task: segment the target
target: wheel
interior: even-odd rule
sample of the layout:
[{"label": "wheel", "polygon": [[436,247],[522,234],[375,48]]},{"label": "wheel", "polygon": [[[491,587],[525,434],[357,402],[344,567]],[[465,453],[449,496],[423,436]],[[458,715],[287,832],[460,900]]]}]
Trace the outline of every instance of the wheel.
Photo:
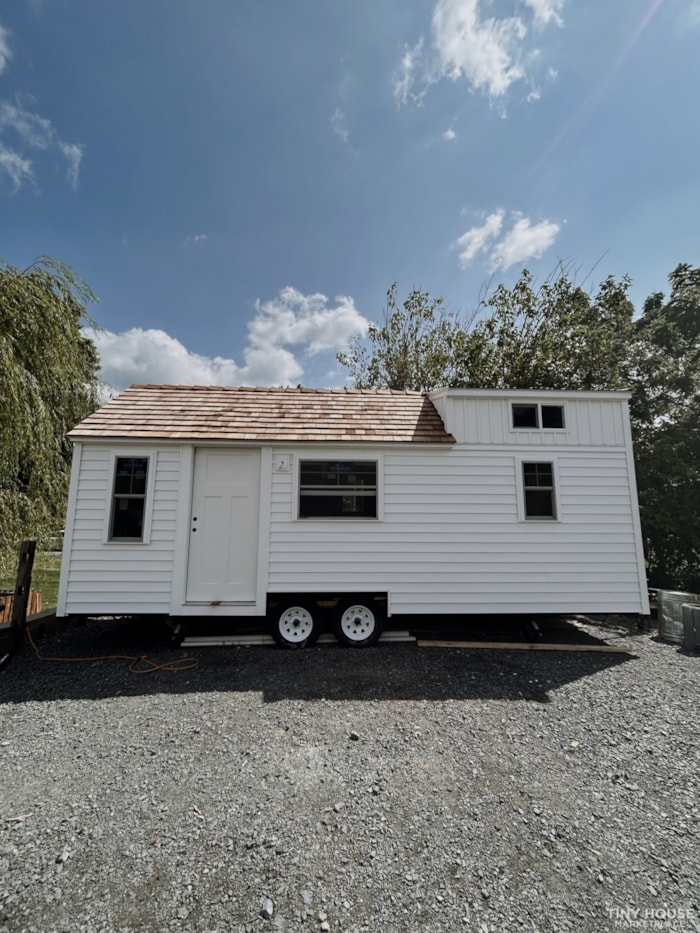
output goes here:
[{"label": "wheel", "polygon": [[339,642],[347,646],[359,648],[373,645],[379,638],[383,628],[385,613],[375,600],[360,597],[349,597],[341,601],[335,611],[335,633]]},{"label": "wheel", "polygon": [[318,638],[320,633],[320,625],[318,617],[318,609],[311,601],[296,599],[282,601],[271,611],[272,626],[271,630],[274,640],[280,645],[286,648],[301,648],[312,645]]}]

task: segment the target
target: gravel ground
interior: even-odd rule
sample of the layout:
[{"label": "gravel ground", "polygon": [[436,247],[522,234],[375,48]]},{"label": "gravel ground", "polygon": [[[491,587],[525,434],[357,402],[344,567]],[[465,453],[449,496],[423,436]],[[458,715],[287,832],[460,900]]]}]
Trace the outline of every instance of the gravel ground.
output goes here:
[{"label": "gravel ground", "polygon": [[[579,931],[700,929],[700,806],[698,752],[699,660],[619,622],[589,631],[629,650],[630,654],[442,649],[390,644],[359,652],[324,645],[298,653],[268,648],[191,648],[200,666],[186,672],[129,673],[124,660],[63,664],[38,661],[27,648],[0,673],[0,932],[7,933],[186,931],[209,933],[324,931]],[[135,623],[95,622],[49,635],[39,643],[43,654],[66,655],[144,652],[161,662],[182,655],[156,631],[144,634]]]}]

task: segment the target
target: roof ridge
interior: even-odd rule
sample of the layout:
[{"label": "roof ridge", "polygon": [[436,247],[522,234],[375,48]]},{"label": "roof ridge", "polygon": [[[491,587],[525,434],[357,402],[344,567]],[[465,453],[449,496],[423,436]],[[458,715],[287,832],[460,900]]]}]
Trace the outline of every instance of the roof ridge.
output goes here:
[{"label": "roof ridge", "polygon": [[395,395],[418,396],[426,394],[416,390],[383,388],[379,389],[346,387],[262,386],[251,386],[245,385],[233,386],[187,384],[172,384],[134,383],[127,387],[124,392],[132,390],[202,391],[270,393],[297,394],[339,394],[372,396],[383,395]]}]

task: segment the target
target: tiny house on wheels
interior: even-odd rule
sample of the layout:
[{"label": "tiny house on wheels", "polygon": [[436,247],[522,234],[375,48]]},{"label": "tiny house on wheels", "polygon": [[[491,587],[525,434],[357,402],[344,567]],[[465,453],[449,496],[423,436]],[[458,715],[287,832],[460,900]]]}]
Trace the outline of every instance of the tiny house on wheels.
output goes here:
[{"label": "tiny house on wheels", "polygon": [[152,614],[204,618],[261,617],[281,644],[300,647],[316,639],[322,619],[330,612],[338,639],[355,647],[375,642],[387,615],[458,613],[480,614],[649,613],[628,411],[628,393],[443,389],[424,395],[415,392],[134,385],[83,421],[70,433],[74,454],[59,597],[58,615]]}]

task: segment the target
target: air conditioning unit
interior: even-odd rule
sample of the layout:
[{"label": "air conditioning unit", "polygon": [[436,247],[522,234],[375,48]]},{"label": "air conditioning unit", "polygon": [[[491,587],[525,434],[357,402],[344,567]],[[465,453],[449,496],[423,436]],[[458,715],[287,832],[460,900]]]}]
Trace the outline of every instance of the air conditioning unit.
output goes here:
[{"label": "air conditioning unit", "polygon": [[700,604],[696,603],[684,603],[682,606],[683,638],[682,645],[683,649],[690,651],[700,651]]},{"label": "air conditioning unit", "polygon": [[698,601],[698,596],[693,593],[665,590],[658,590],[658,615],[659,635],[662,640],[671,643],[681,645],[683,641],[684,630],[683,626],[682,609],[683,604],[690,604]]}]

